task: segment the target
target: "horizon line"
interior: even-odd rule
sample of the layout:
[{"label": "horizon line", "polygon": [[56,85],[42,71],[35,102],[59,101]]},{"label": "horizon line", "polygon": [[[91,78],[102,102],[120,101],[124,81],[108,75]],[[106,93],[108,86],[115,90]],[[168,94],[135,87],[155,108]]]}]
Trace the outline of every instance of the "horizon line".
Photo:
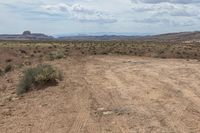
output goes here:
[{"label": "horizon line", "polygon": [[[100,32],[84,33],[79,32],[75,33],[69,33],[53,34],[48,34],[41,32],[31,32],[31,35],[38,34],[42,34],[55,37],[55,38],[62,37],[68,37],[83,36],[153,36],[157,35],[172,34],[181,33],[185,33],[200,32],[200,31],[173,31],[175,32],[171,32],[155,33],[144,33],[128,32]],[[0,33],[0,36],[4,35],[23,35],[23,31],[21,34],[19,33],[9,33],[11,34],[7,33],[9,34]]]}]

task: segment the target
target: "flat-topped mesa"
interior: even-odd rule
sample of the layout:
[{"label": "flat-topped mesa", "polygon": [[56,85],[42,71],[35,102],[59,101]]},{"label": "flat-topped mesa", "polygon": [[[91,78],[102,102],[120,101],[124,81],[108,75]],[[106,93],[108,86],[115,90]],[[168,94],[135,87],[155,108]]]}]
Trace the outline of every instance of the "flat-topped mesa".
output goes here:
[{"label": "flat-topped mesa", "polygon": [[50,36],[40,33],[31,33],[31,31],[27,31],[29,30],[25,31],[21,34],[3,34],[1,35],[0,33],[0,40],[54,40],[54,37]]},{"label": "flat-topped mesa", "polygon": [[22,35],[26,35],[24,36],[28,35],[31,35],[31,32],[29,31],[24,31]]}]

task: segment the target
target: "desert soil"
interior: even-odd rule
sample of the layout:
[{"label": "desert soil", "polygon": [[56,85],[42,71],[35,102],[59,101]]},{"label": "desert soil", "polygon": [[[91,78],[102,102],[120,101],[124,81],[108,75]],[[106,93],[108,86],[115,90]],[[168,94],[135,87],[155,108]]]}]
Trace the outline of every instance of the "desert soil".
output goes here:
[{"label": "desert soil", "polygon": [[170,59],[160,59],[125,56],[113,56],[96,56],[74,57],[69,57],[51,62],[47,62],[62,70],[64,75],[64,80],[57,85],[40,90],[30,92],[18,98],[15,93],[16,86],[21,75],[21,70],[16,70],[0,78],[0,133],[200,133],[200,62],[196,60]]}]

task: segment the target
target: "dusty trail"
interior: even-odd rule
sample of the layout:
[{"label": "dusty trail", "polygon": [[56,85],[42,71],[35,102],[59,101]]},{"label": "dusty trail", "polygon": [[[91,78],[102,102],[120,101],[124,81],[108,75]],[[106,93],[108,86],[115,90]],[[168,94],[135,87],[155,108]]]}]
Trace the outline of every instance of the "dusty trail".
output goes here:
[{"label": "dusty trail", "polygon": [[[49,62],[63,71],[65,78],[58,86],[50,87],[42,90],[31,92],[19,99],[14,99],[8,100],[6,98],[14,88],[10,89],[9,86],[15,86],[15,80],[17,76],[11,73],[9,76],[14,81],[8,85],[8,91],[3,90],[3,84],[0,87],[1,100],[0,121],[0,132],[4,133],[20,133],[25,132],[41,133],[45,132],[52,133],[112,133],[162,133],[200,133],[200,62],[193,60],[188,61],[175,59],[163,59],[141,58],[126,56],[89,56],[87,57],[71,57],[53,62]],[[0,81],[4,83],[6,79],[1,78]]]}]

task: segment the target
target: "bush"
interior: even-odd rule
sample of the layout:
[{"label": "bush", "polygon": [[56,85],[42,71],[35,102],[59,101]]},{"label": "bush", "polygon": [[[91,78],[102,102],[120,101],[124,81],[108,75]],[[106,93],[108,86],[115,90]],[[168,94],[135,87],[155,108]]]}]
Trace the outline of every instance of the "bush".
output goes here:
[{"label": "bush", "polygon": [[6,59],[6,62],[12,62],[12,59]]},{"label": "bush", "polygon": [[10,72],[13,68],[11,64],[9,64],[5,67],[4,71],[5,73]]},{"label": "bush", "polygon": [[28,91],[33,87],[48,85],[57,83],[58,79],[60,81],[62,80],[62,76],[61,72],[53,68],[49,65],[44,64],[42,65],[38,65],[38,66],[34,68],[30,68],[25,71],[24,74],[24,75],[18,86],[17,90],[17,94],[19,95]]},{"label": "bush", "polygon": [[0,76],[2,76],[3,75],[3,71],[0,67]]},{"label": "bush", "polygon": [[65,56],[63,51],[53,51],[55,52],[51,52],[49,55],[49,59],[52,60],[64,58]]}]

